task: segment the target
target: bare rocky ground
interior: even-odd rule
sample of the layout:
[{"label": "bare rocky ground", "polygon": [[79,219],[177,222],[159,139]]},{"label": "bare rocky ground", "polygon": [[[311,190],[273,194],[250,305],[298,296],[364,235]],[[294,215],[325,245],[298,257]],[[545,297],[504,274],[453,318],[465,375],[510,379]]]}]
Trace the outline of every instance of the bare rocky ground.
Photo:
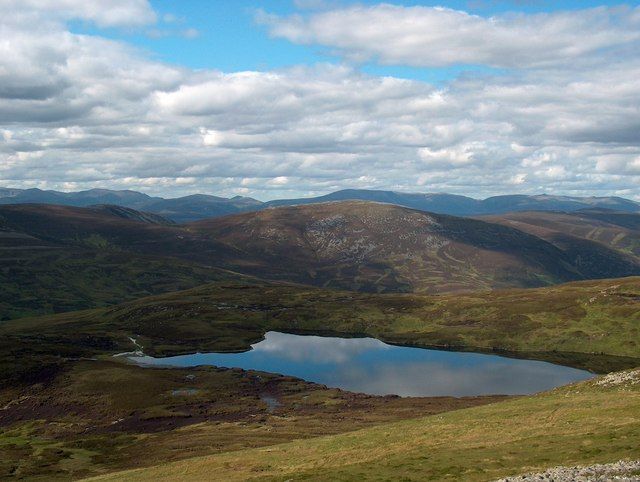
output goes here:
[{"label": "bare rocky ground", "polygon": [[611,481],[624,482],[640,482],[640,460],[637,461],[620,461],[608,464],[598,464],[590,466],[576,467],[558,467],[552,468],[540,473],[533,473],[501,479],[495,482],[589,482],[607,482]]},{"label": "bare rocky ground", "polygon": [[640,369],[632,370],[620,372],[611,373],[599,379],[596,383],[601,386],[608,387],[623,385],[633,385],[640,384]]}]

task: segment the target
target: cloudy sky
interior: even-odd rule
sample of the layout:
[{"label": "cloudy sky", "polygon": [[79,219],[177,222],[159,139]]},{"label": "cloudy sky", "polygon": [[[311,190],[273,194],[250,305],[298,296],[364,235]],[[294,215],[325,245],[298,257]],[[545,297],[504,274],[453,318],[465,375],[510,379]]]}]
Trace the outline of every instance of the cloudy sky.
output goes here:
[{"label": "cloudy sky", "polygon": [[261,199],[313,195],[348,187],[424,192],[449,192],[479,197],[509,193],[551,193],[581,195],[620,195],[640,200],[640,2],[521,0],[398,1],[391,3],[339,0],[192,0],[185,2],[161,0],[0,0],[0,186],[76,190],[97,187],[135,190],[170,196],[200,192],[221,195],[248,195]]}]

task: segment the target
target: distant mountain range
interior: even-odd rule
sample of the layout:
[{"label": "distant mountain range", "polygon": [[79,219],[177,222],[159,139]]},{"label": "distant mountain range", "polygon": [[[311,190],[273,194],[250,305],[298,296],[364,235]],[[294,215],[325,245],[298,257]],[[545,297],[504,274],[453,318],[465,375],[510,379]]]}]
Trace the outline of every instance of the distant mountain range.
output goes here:
[{"label": "distant mountain range", "polygon": [[14,189],[0,188],[0,204],[37,203],[84,207],[95,205],[116,205],[159,215],[172,221],[180,223],[201,219],[226,215],[246,211],[260,209],[264,203],[251,198],[241,197],[226,198],[208,195],[197,194],[178,198],[166,199],[159,197],[153,197],[136,191],[122,190],[93,189],[79,192],[62,192],[49,190],[31,189]]},{"label": "distant mountain range", "polygon": [[299,205],[333,201],[354,200],[361,200],[387,203],[440,214],[448,214],[458,216],[472,216],[496,214],[518,211],[563,211],[570,212],[590,208],[601,208],[627,212],[640,212],[640,203],[618,197],[576,197],[543,195],[503,195],[480,200],[464,196],[441,193],[406,193],[391,191],[361,190],[350,189],[338,191],[321,197],[269,201],[263,205],[270,206]]},{"label": "distant mountain range", "polygon": [[439,193],[407,193],[388,191],[347,189],[317,197],[277,200],[262,202],[252,198],[238,196],[229,198],[200,194],[168,199],[150,196],[136,191],[97,189],[70,193],[49,190],[0,188],[0,204],[37,203],[85,207],[95,205],[116,205],[159,215],[177,223],[181,223],[245,212],[257,211],[272,207],[311,204],[334,201],[358,200],[386,203],[441,214],[460,216],[472,216],[493,215],[523,211],[556,211],[571,212],[593,208],[601,208],[631,213],[640,212],[640,203],[618,197],[578,197],[543,195],[503,195],[480,200],[464,196]]}]

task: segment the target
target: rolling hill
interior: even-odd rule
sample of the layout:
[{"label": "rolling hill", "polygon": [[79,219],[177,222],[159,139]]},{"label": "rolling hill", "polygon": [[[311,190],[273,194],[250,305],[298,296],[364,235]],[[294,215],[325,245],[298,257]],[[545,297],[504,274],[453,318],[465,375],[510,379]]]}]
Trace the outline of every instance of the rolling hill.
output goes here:
[{"label": "rolling hill", "polygon": [[221,279],[235,279],[241,275],[334,288],[374,292],[412,292],[441,293],[514,287],[533,287],[584,279],[640,275],[640,260],[597,242],[571,237],[564,243],[498,223],[422,212],[389,204],[353,201],[276,208],[178,225],[156,215],[114,206],[78,207],[28,204],[0,206],[0,254],[3,264],[0,273],[0,318],[98,306]]},{"label": "rolling hill", "polygon": [[242,251],[243,257],[227,259],[227,268],[270,279],[279,279],[323,286],[370,291],[407,291],[436,293],[466,290],[539,286],[580,279],[640,275],[640,263],[609,250],[605,253],[610,258],[579,267],[575,260],[582,252],[585,258],[592,255],[581,246],[559,247],[541,238],[510,227],[464,218],[433,214],[387,204],[348,201],[275,208],[258,212],[196,222],[185,226],[189,231],[236,247]]}]

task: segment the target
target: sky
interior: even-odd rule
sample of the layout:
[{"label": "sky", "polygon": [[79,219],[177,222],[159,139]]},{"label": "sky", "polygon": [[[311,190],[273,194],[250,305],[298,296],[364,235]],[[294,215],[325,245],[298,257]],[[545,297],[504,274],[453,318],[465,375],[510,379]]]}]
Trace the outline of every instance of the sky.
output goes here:
[{"label": "sky", "polygon": [[640,2],[516,0],[399,1],[390,2],[335,0],[186,0],[0,0],[0,186],[67,190],[102,188],[139,190],[153,195],[176,196],[199,192],[224,196],[248,195],[261,200],[322,194],[344,188],[386,189],[410,192],[447,192],[479,197],[511,193],[585,195],[619,195],[640,201]]}]

